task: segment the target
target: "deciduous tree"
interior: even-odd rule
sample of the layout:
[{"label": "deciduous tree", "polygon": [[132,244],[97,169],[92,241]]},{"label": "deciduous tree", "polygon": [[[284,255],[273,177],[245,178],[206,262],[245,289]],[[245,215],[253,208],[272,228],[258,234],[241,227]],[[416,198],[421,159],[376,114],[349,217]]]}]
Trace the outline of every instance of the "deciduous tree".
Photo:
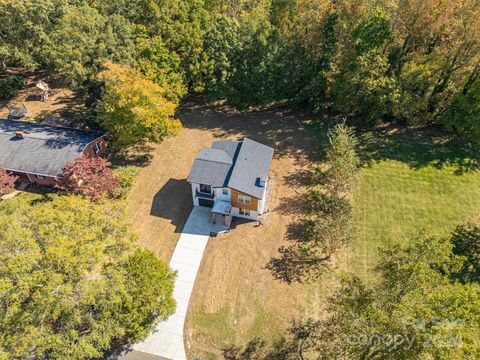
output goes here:
[{"label": "deciduous tree", "polygon": [[160,142],[170,136],[178,134],[181,128],[181,122],[174,118],[176,106],[173,102],[167,100],[167,90],[160,85],[142,76],[138,70],[125,66],[107,62],[105,70],[100,73],[99,79],[104,82],[104,93],[102,99],[97,108],[100,122],[110,133],[113,137],[113,147],[122,148],[147,141]]},{"label": "deciduous tree", "polygon": [[378,284],[368,285],[358,278],[350,277],[345,279],[340,290],[329,300],[330,318],[317,324],[317,330],[310,335],[310,339],[314,344],[314,353],[320,353],[329,358],[337,357],[374,359],[387,358],[417,359],[432,358],[444,359],[461,358],[474,358],[478,356],[480,347],[478,336],[480,329],[480,313],[478,309],[480,302],[480,285],[473,283],[463,284],[455,281],[454,274],[463,261],[452,253],[452,246],[447,238],[436,238],[423,233],[410,245],[391,245],[383,250],[376,270],[380,278]]},{"label": "deciduous tree", "polygon": [[13,190],[15,182],[18,178],[19,177],[14,176],[9,173],[4,169],[0,167],[0,196],[6,195],[7,194]]},{"label": "deciduous tree", "polygon": [[114,191],[119,185],[119,178],[114,174],[110,168],[110,162],[102,157],[93,157],[83,156],[73,161],[68,163],[63,171],[63,177],[58,187],[70,193],[81,195],[88,198],[93,199],[105,194],[109,196],[113,195]]},{"label": "deciduous tree", "polygon": [[98,358],[115,343],[143,338],[152,328],[158,320],[166,319],[173,312],[175,305],[172,295],[175,276],[164,263],[158,260],[148,250],[135,250],[134,240],[122,206],[108,202],[94,203],[77,196],[53,196],[37,201],[32,205],[20,197],[0,204],[0,335],[0,347],[5,358],[38,359],[70,359],[74,360]]}]

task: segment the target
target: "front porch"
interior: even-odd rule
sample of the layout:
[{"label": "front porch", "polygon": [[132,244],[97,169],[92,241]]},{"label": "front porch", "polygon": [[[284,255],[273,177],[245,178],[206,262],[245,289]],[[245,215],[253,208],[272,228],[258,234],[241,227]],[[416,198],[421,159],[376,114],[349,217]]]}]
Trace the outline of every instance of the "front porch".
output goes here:
[{"label": "front porch", "polygon": [[211,214],[213,223],[216,224],[222,225],[229,229],[232,221],[231,211],[233,207],[229,201],[221,200],[218,199],[214,201],[214,204],[211,210]]}]

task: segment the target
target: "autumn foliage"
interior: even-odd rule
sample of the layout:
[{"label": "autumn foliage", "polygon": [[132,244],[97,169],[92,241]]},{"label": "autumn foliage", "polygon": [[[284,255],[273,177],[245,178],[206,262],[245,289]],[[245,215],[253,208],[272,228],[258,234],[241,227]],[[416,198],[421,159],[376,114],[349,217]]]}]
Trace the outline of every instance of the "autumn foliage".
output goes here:
[{"label": "autumn foliage", "polygon": [[101,157],[92,157],[82,156],[72,163],[68,162],[63,172],[63,179],[58,187],[70,193],[77,194],[93,199],[105,194],[112,197],[113,192],[119,185],[119,178],[115,176],[110,168],[111,163],[107,160]]},{"label": "autumn foliage", "polygon": [[19,178],[10,174],[4,169],[0,167],[0,196],[2,196],[7,194],[13,189],[15,181]]}]

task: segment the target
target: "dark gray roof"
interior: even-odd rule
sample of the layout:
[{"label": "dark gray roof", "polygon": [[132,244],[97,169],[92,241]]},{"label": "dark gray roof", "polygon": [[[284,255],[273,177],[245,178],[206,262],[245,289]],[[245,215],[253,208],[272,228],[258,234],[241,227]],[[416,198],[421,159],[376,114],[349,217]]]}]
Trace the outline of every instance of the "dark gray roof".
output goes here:
[{"label": "dark gray roof", "polygon": [[229,187],[254,197],[261,198],[263,194],[264,187],[260,185],[260,180],[267,180],[274,149],[244,137],[242,142],[229,140],[221,141],[217,141],[212,144],[212,148],[205,148],[201,149],[195,160],[189,175],[187,181],[194,183],[210,185],[213,187]]},{"label": "dark gray roof", "polygon": [[[13,121],[0,119],[0,166],[9,170],[52,176],[56,176],[60,174],[68,161],[73,161],[81,155],[87,145],[103,135],[99,133],[62,127],[37,124],[21,121]],[[18,138],[13,134],[17,131],[26,133],[26,138],[22,139]]]},{"label": "dark gray roof", "polygon": [[213,187],[223,187],[228,174],[230,169],[233,165],[226,163],[222,163],[196,159],[193,165],[189,175],[187,181],[193,183],[209,185]]},{"label": "dark gray roof", "polygon": [[244,138],[234,165],[232,173],[228,182],[228,186],[234,189],[257,198],[262,198],[264,186],[260,186],[260,180],[266,181],[268,176],[274,150],[272,148],[254,141],[247,138]]},{"label": "dark gray roof", "polygon": [[202,148],[198,154],[197,155],[196,159],[199,160],[221,163],[230,165],[233,164],[233,160],[231,156],[230,156],[223,150],[216,149],[210,148]]},{"label": "dark gray roof", "polygon": [[221,141],[216,141],[212,143],[212,149],[216,149],[223,150],[233,159],[238,148],[238,146],[242,143],[239,141],[228,140],[225,140]]}]

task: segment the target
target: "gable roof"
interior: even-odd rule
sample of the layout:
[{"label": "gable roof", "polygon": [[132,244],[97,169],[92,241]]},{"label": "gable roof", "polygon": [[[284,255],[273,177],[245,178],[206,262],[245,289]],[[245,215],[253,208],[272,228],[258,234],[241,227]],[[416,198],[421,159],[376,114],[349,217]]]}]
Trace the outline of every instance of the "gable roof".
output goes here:
[{"label": "gable roof", "polygon": [[209,185],[213,187],[230,187],[236,190],[257,198],[261,198],[265,187],[261,185],[260,180],[267,180],[274,149],[244,137],[243,141],[235,141],[231,140],[217,141],[212,144],[212,148],[202,148],[198,154],[195,160],[187,180],[188,182]]},{"label": "gable roof", "polygon": [[244,138],[239,152],[230,178],[228,182],[228,186],[234,189],[257,198],[262,198],[264,187],[260,185],[260,181],[266,181],[269,171],[273,155],[273,150],[272,148],[249,139],[248,138]]},{"label": "gable roof", "polygon": [[[60,174],[67,163],[74,160],[83,154],[83,152],[88,144],[105,135],[100,133],[69,128],[37,124],[23,121],[13,121],[0,119],[0,166],[8,170],[22,172],[51,176],[56,176]],[[25,133],[26,137],[22,139],[15,136],[16,130]]]}]

